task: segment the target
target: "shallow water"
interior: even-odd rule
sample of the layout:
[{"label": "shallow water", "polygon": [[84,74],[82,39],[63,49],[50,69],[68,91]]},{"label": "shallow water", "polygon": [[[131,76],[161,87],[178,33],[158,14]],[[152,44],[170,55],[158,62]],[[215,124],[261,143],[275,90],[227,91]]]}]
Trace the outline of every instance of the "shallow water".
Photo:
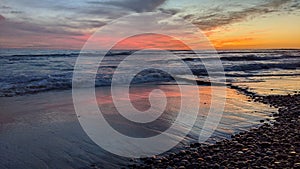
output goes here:
[{"label": "shallow water", "polygon": [[[279,76],[275,74],[265,77],[256,77],[252,79],[252,81],[243,82],[239,82],[233,83],[233,84],[243,88],[245,88],[252,92],[256,93],[260,95],[271,95],[269,94],[276,95],[283,95],[300,93],[300,76],[298,75],[283,76]],[[292,71],[278,71],[279,75],[281,74],[279,73],[285,74],[283,73],[288,73],[292,74]],[[294,70],[293,73],[295,74],[300,73],[300,70]]]},{"label": "shallow water", "polygon": [[[75,113],[70,89],[65,91],[48,92],[32,95],[0,98],[1,110],[0,149],[0,168],[43,168],[75,168],[86,167],[93,163],[97,163],[106,168],[114,168],[118,166],[122,166],[128,159],[113,155],[100,148],[88,138],[80,126]],[[138,110],[145,110],[149,108],[148,94],[154,89],[159,89],[163,90],[169,102],[173,106],[167,106],[165,112],[166,116],[161,116],[161,118],[150,125],[138,125],[120,120],[120,118],[116,118],[117,112],[114,110],[111,98],[107,87],[101,87],[96,89],[97,100],[100,107],[108,120],[118,131],[133,137],[147,137],[154,134],[159,134],[165,128],[170,126],[177,114],[177,106],[180,101],[180,94],[177,86],[171,85],[152,85],[148,86],[136,86],[131,89],[132,103]],[[247,129],[254,125],[260,125],[259,120],[267,117],[271,112],[276,111],[263,104],[252,102],[245,96],[232,89],[227,89],[227,98],[226,105],[221,122],[209,141],[213,141],[217,139],[228,138],[231,133]],[[203,86],[188,86],[190,90],[186,95],[194,94],[198,89],[200,92],[200,111],[194,127],[187,137],[183,139],[182,143],[170,151],[175,151],[177,148],[185,145],[189,142],[197,140],[210,104],[210,94],[211,88]],[[178,132],[186,130],[182,124],[183,127],[178,129]]]}]

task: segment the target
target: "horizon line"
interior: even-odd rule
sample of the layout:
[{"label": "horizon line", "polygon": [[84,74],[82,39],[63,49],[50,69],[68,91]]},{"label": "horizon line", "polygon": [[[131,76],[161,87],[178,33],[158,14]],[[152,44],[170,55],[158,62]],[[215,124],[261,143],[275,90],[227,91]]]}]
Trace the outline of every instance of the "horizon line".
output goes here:
[{"label": "horizon line", "polygon": [[[300,50],[300,47],[295,47],[297,48],[224,48],[206,49],[193,49],[189,50],[185,49],[162,49],[160,50],[176,51],[190,51],[207,50],[217,50],[215,51],[222,50]],[[8,50],[6,49],[13,50],[49,50],[81,50],[83,49],[73,48],[41,48],[29,47],[25,48],[21,47],[17,47],[9,48],[11,47],[5,48],[0,47],[0,50]],[[119,48],[121,49],[110,49],[113,51],[124,50],[130,51],[148,50],[158,50],[160,49],[123,49]],[[108,50],[106,49],[89,49],[87,50],[95,51]]]}]

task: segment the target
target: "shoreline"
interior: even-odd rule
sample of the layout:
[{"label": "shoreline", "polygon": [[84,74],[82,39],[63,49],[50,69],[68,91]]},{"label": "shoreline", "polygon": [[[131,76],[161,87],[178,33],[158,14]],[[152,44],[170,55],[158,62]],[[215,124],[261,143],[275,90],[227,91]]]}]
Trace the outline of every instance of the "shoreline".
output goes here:
[{"label": "shoreline", "polygon": [[300,114],[300,94],[288,95],[278,95],[260,96],[254,93],[237,88],[235,89],[250,97],[256,102],[268,104],[272,107],[278,108],[278,113],[273,113],[274,122],[264,123],[265,119],[260,120],[263,124],[256,128],[252,128],[245,132],[242,132],[231,136],[231,139],[225,139],[217,142],[211,145],[197,143],[193,143],[189,146],[176,153],[172,153],[165,155],[141,159],[141,163],[132,163],[128,165],[128,168],[178,168],[182,169],[187,168],[191,169],[194,168],[300,168]]},{"label": "shoreline", "polygon": [[[72,100],[72,94],[70,90],[65,91],[49,92],[42,92],[38,94],[14,97],[0,98],[3,109],[1,115],[12,117],[12,121],[3,124],[3,130],[0,137],[1,150],[3,160],[0,164],[4,168],[18,168],[20,165],[23,168],[57,168],[58,166],[68,168],[117,168],[126,167],[129,159],[119,157],[104,151],[91,140],[87,136],[78,122]],[[274,111],[270,111],[269,106],[259,103],[249,102],[249,98],[235,90],[227,88],[228,99],[227,116],[221,121],[219,130],[214,134],[218,140],[225,138],[229,138],[232,132],[243,131],[251,124],[260,125],[259,119],[266,118]],[[149,136],[153,131],[151,127],[139,130],[139,126],[132,125],[120,122],[119,118],[115,118],[116,111],[111,108],[112,103],[106,88],[97,88],[96,92],[99,103],[104,104],[103,110],[107,111],[107,118],[111,119],[112,124],[121,131],[127,134],[135,134]],[[135,98],[132,103],[144,103],[139,105],[146,105],[143,100],[148,97],[148,93],[154,88],[158,87],[165,91],[166,95],[170,100],[170,104],[177,105],[178,99],[180,93],[176,90],[176,86],[168,85],[152,86],[132,88],[131,91]],[[203,110],[203,115],[205,115],[207,107],[210,106],[209,99],[210,87],[204,86],[189,86],[191,92],[185,93],[187,96],[196,92],[194,90],[201,90],[201,103]],[[193,140],[197,140],[198,136],[191,133],[174,152],[179,151],[180,147],[187,146]],[[167,119],[163,119],[164,123],[158,122],[154,124],[157,126],[165,127],[172,122]],[[194,133],[198,133],[202,123],[198,122],[198,127],[195,125]],[[175,110],[166,111],[172,117],[176,117]],[[237,110],[235,106],[243,108],[244,114]],[[53,162],[48,162],[50,156]],[[245,118],[250,120],[244,123]],[[15,149],[15,145],[18,145],[18,149]],[[29,143],[24,146],[24,142]],[[201,115],[199,119],[201,122]]]},{"label": "shoreline", "polygon": [[[14,119],[7,129],[14,129],[12,130],[2,130],[11,135],[9,138],[2,134],[3,154],[9,156],[4,158],[9,158],[10,153],[14,155],[14,159],[25,159],[24,161],[17,161],[13,163],[4,161],[0,165],[7,166],[21,166],[19,162],[31,161],[37,157],[40,161],[33,163],[28,163],[28,166],[23,168],[35,168],[48,166],[43,163],[46,158],[44,155],[50,156],[58,162],[56,163],[50,163],[48,167],[51,167],[59,165],[64,166],[71,166],[75,168],[100,168],[104,167],[111,168],[120,168],[125,167],[130,164],[129,168],[141,168],[141,164],[150,163],[154,165],[153,167],[162,168],[167,168],[167,166],[157,166],[166,164],[171,166],[169,163],[171,159],[176,167],[184,166],[187,168],[199,168],[199,166],[187,166],[199,161],[190,161],[195,157],[190,157],[197,150],[198,156],[195,160],[203,160],[210,165],[214,160],[214,145],[204,144],[202,145],[195,143],[190,146],[189,142],[182,147],[178,147],[175,151],[171,151],[153,158],[142,159],[143,163],[139,160],[133,160],[121,158],[104,152],[88,138],[85,135],[77,121],[76,115],[73,109],[72,102],[71,91],[60,91],[56,92],[43,92],[35,95],[3,98],[3,105],[7,104],[6,109],[2,115],[13,115]],[[236,99],[240,103],[242,97],[246,104],[252,104],[257,106],[248,108],[252,111],[256,109],[262,111],[266,116],[262,116],[256,114],[258,118],[254,126],[261,125],[260,120],[265,118],[267,123],[273,122],[273,117],[267,116],[273,112],[268,110],[280,107],[281,102],[290,104],[297,99],[299,104],[299,94],[294,96],[261,96],[257,94],[249,93],[244,93],[242,89],[229,86],[227,87],[232,92],[230,96],[231,104],[236,103]],[[30,145],[22,146],[15,150],[13,148],[14,145],[22,145],[19,140],[31,143]],[[222,168],[223,159],[220,157],[218,164]],[[21,151],[26,152],[30,152],[26,159]],[[51,147],[47,152],[41,151],[44,147]],[[239,156],[243,156],[240,151],[233,152]],[[270,102],[274,103],[272,108],[267,105],[265,105]],[[17,100],[19,109],[16,109],[14,104]],[[284,102],[284,99],[279,100],[286,97],[291,101]],[[274,118],[280,117],[278,113],[274,113]],[[259,104],[264,105],[265,109],[260,109]],[[205,157],[208,155],[211,161],[206,161]],[[203,148],[203,152],[198,152],[199,147]],[[187,164],[181,164],[182,160],[186,160]],[[266,103],[265,104],[259,103],[253,104],[254,101]],[[228,134],[227,141],[223,142],[229,142],[230,134]],[[68,153],[70,149],[74,150],[72,154]],[[203,168],[214,168],[214,166],[207,166]],[[141,94],[141,89],[134,92]],[[30,106],[31,103],[36,103],[34,107]],[[166,156],[172,152],[172,157]],[[176,163],[174,162],[175,156],[178,160]],[[149,168],[145,164],[143,168]],[[201,163],[200,167],[206,166]],[[163,86],[169,88],[173,86]],[[300,151],[292,150],[297,153]],[[205,155],[206,150],[209,154]],[[37,155],[30,157],[31,154]],[[107,100],[107,99],[99,97],[101,99]],[[235,113],[241,113],[240,110]],[[43,134],[42,138],[38,137]],[[248,127],[242,129],[250,129]],[[84,145],[83,149],[80,145]],[[203,103],[208,101],[203,100]],[[34,117],[34,122],[31,121]],[[9,148],[4,148],[6,145]],[[69,158],[70,154],[72,158]],[[66,161],[69,163],[64,163]]]}]

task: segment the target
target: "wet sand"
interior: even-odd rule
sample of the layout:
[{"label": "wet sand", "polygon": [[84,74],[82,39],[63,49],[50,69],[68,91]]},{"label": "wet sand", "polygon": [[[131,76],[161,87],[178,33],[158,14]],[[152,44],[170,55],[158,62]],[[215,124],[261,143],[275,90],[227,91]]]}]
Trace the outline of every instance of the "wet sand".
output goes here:
[{"label": "wet sand", "polygon": [[[80,125],[76,116],[73,105],[71,91],[53,91],[30,95],[0,98],[1,115],[0,132],[0,168],[28,168],[32,169],[37,168],[120,168],[127,165],[129,159],[120,157],[107,152],[102,149],[98,146],[85,134]],[[265,104],[252,102],[245,96],[236,92],[237,91],[228,88],[226,105],[223,118],[219,126],[213,136],[211,142],[228,138],[233,133],[243,131],[250,126],[256,125],[260,124],[259,120],[263,118],[267,118],[271,112],[276,112],[276,109],[269,109]],[[141,129],[136,126],[120,122],[119,118],[115,118],[115,113],[111,108],[112,104],[109,96],[105,88],[97,88],[96,92],[99,104],[105,111],[112,123],[117,128],[129,135],[137,134],[149,136],[154,130],[157,134],[164,127],[168,126],[172,122],[172,118],[176,117],[176,109],[172,106],[168,110],[169,117],[157,122],[154,128],[150,128],[144,127],[145,131],[140,131]],[[199,114],[198,125],[197,124],[188,137],[184,138],[183,142],[175,148],[179,149],[198,139],[198,134],[201,127],[201,121],[205,117],[205,113],[210,104],[210,89],[206,86],[200,86],[201,94],[201,106],[202,110]],[[133,102],[140,109],[144,109],[148,107],[148,95],[152,88],[148,86],[146,88],[142,86],[132,90]],[[180,100],[175,86],[171,85],[155,86],[164,90],[172,105],[177,105]],[[194,94],[193,90],[198,90],[198,86],[191,86],[190,93],[185,94]]]}]

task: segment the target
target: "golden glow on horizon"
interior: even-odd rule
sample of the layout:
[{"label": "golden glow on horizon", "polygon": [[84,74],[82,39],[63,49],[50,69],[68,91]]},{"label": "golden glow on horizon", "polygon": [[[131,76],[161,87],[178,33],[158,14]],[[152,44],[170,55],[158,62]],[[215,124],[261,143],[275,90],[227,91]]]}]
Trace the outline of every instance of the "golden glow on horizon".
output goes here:
[{"label": "golden glow on horizon", "polygon": [[280,16],[276,15],[271,17],[261,17],[248,21],[233,24],[229,26],[221,28],[218,28],[214,30],[205,32],[208,37],[214,46],[218,49],[260,49],[283,48],[300,48],[300,30],[299,32],[300,24],[300,15],[284,15]]}]

